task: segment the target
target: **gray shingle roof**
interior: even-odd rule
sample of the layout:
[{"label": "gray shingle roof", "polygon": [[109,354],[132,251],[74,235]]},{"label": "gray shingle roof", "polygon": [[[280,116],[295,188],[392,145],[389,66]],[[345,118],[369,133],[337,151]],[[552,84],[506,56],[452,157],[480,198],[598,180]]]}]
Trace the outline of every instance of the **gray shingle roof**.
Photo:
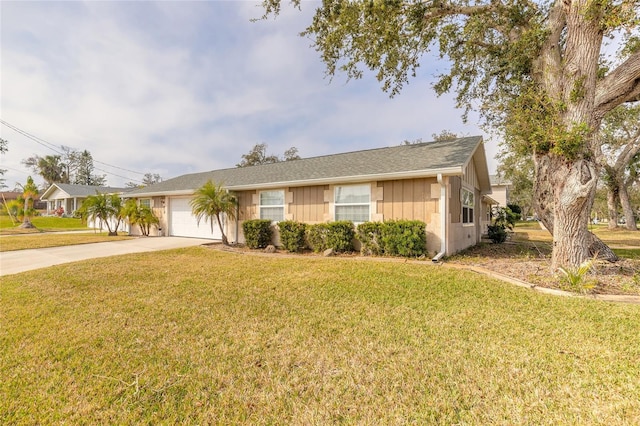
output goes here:
[{"label": "gray shingle roof", "polygon": [[494,175],[496,174],[488,176],[490,177],[490,182],[492,186],[505,185],[510,185],[513,183],[509,180],[508,180],[504,177],[498,175]]},{"label": "gray shingle roof", "polygon": [[257,187],[276,186],[280,184],[294,185],[299,184],[338,182],[347,178],[352,179],[359,177],[380,177],[387,175],[416,172],[433,172],[451,169],[462,169],[470,160],[482,140],[481,136],[475,136],[446,141],[441,141],[366,150],[308,158],[297,160],[240,168],[235,168],[183,175],[143,188],[131,191],[126,195],[133,196],[194,191],[210,179],[230,189],[245,189],[253,186]]}]

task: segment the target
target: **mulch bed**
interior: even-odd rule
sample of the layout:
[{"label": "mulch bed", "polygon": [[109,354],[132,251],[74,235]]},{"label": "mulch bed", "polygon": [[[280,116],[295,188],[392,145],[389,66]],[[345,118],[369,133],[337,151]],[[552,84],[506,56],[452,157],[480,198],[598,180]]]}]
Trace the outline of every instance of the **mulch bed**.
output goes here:
[{"label": "mulch bed", "polygon": [[[549,244],[528,242],[507,242],[502,244],[483,243],[468,249],[450,258],[450,262],[480,267],[531,283],[541,287],[569,290],[562,281],[562,275],[551,273],[551,249]],[[589,293],[594,294],[633,295],[640,295],[640,260],[622,259],[614,263],[598,260],[591,272],[587,275],[586,280],[596,285]]]}]

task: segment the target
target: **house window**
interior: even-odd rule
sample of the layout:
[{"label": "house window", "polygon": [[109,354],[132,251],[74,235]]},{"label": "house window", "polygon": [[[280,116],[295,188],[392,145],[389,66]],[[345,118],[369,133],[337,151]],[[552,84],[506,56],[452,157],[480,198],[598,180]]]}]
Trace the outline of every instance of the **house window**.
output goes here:
[{"label": "house window", "polygon": [[462,205],[462,224],[474,224],[474,209],[475,205],[474,198],[474,193],[468,190],[463,188],[461,191]]},{"label": "house window", "polygon": [[274,190],[270,191],[260,191],[259,204],[260,219],[269,219],[272,221],[276,222],[284,220],[284,211],[285,203],[284,190]]},{"label": "house window", "polygon": [[347,220],[356,223],[362,223],[370,220],[370,184],[360,185],[339,186],[335,187],[334,198],[335,213],[334,217],[336,221],[343,220]]},{"label": "house window", "polygon": [[139,203],[140,207],[152,208],[151,207],[151,200],[150,198],[146,198],[144,199],[140,199]]}]

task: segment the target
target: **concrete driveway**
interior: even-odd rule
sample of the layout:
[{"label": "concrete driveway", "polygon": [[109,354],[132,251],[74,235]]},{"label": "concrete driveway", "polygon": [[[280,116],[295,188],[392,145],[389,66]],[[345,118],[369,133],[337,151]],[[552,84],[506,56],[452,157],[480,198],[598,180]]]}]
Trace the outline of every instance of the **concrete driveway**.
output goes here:
[{"label": "concrete driveway", "polygon": [[126,240],[47,248],[0,252],[0,276],[8,275],[43,268],[54,265],[96,258],[135,253],[156,251],[195,246],[213,243],[213,240],[192,238],[174,237],[142,237]]}]

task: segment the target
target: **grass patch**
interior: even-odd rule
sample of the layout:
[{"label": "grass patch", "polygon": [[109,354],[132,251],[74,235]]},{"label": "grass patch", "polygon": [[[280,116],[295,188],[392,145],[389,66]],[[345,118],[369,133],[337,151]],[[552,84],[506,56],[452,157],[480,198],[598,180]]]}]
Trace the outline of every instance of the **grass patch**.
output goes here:
[{"label": "grass patch", "polygon": [[0,417],[9,424],[82,423],[119,424],[320,424],[335,423],[358,424],[634,424],[640,417],[640,306],[611,304],[542,295],[470,273],[427,265],[317,258],[269,258],[226,253],[201,247],[131,255],[65,265],[4,277],[0,291]]},{"label": "grass patch", "polygon": [[[640,248],[640,231],[631,231],[624,229],[609,230],[606,226],[598,225],[594,226],[590,225],[589,229],[604,242],[612,248],[623,248],[628,246]],[[547,231],[540,228],[538,222],[518,222],[514,228],[513,241],[529,241],[539,243],[552,243],[552,235]]]},{"label": "grass patch", "polygon": [[620,257],[623,258],[631,259],[640,260],[640,248],[636,249],[619,249],[613,248],[614,253]]},{"label": "grass patch", "polygon": [[44,248],[102,242],[109,242],[133,238],[126,235],[112,236],[108,236],[106,232],[96,233],[60,234],[53,233],[4,236],[0,236],[0,252],[19,250]]},{"label": "grass patch", "polygon": [[20,223],[14,224],[9,216],[5,215],[0,215],[0,234],[20,234],[27,233],[50,232],[62,231],[81,230],[85,230],[90,229],[80,219],[74,218],[66,218],[54,216],[34,216],[31,221],[36,228],[37,229],[23,229],[19,228]]}]

